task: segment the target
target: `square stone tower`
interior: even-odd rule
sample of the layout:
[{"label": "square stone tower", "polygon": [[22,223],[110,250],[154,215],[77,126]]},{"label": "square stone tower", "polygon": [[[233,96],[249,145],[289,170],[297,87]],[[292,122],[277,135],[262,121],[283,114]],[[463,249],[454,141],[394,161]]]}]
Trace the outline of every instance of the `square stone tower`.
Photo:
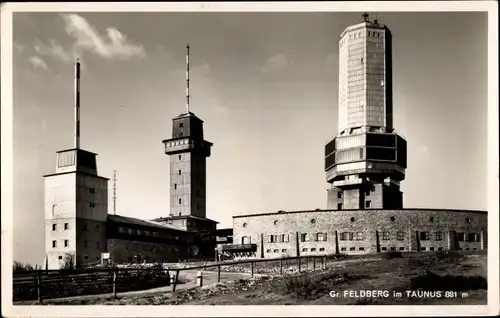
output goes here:
[{"label": "square stone tower", "polygon": [[77,267],[100,262],[101,253],[106,252],[107,245],[106,230],[108,191],[108,179],[98,176],[97,171],[96,154],[80,149],[80,64],[77,60],[75,67],[75,148],[57,152],[56,173],[45,175],[45,210],[46,256],[49,269],[58,269],[69,260]]}]

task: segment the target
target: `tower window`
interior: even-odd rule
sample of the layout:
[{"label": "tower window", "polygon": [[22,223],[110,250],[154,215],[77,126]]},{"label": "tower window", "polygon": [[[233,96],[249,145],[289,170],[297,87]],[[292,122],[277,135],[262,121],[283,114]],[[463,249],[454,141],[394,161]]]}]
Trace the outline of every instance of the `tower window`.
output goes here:
[{"label": "tower window", "polygon": [[181,128],[183,128],[183,123],[180,123],[179,126]]},{"label": "tower window", "polygon": [[52,224],[52,231],[56,231],[57,229],[57,225],[56,224]]},{"label": "tower window", "polygon": [[65,240],[64,242],[64,246],[67,247],[69,246],[69,240]]},{"label": "tower window", "polygon": [[179,204],[183,203],[182,202],[182,199],[180,197],[179,199]]},{"label": "tower window", "polygon": [[180,155],[178,155],[178,159],[181,160],[182,156]]},{"label": "tower window", "polygon": [[178,170],[178,174],[181,175],[181,170]]},{"label": "tower window", "polygon": [[69,228],[69,223],[64,223],[64,230],[68,230]]},{"label": "tower window", "polygon": [[177,184],[174,184],[174,189],[177,189]]},{"label": "tower window", "polygon": [[343,204],[342,203],[338,203],[337,208],[338,206],[338,210],[341,210],[343,206]]},{"label": "tower window", "polygon": [[58,256],[58,259],[61,260],[64,258],[62,256]]},{"label": "tower window", "polygon": [[57,245],[57,242],[58,241],[54,240],[52,242],[52,246],[54,249]]},{"label": "tower window", "polygon": [[371,201],[366,201],[366,208],[370,208],[371,206]]}]

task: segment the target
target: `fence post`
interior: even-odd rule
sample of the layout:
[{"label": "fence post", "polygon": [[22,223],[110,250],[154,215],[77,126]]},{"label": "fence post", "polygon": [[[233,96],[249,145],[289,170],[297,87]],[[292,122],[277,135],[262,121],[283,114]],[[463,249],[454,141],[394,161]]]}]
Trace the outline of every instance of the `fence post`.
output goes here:
[{"label": "fence post", "polygon": [[217,281],[218,282],[220,282],[221,278],[221,266],[219,265],[216,267],[218,268]]},{"label": "fence post", "polygon": [[316,257],[313,257],[313,270],[317,269],[316,268]]},{"label": "fence post", "polygon": [[298,271],[300,274],[301,270],[301,262],[300,257],[297,257]]},{"label": "fence post", "polygon": [[254,277],[254,262],[251,262],[251,277]]},{"label": "fence post", "polygon": [[202,271],[198,271],[197,274],[197,287],[202,287],[203,285],[203,276]]},{"label": "fence post", "polygon": [[180,271],[181,270],[177,269],[175,274],[173,288],[173,292],[175,291],[178,280],[178,278]]},{"label": "fence post", "polygon": [[324,268],[326,271],[327,267],[327,256],[325,256],[327,255],[323,256],[324,262]]},{"label": "fence post", "polygon": [[280,275],[283,275],[283,259],[280,259]]},{"label": "fence post", "polygon": [[116,271],[115,269],[113,272],[113,279],[112,286],[113,294],[114,298],[117,298],[116,281],[117,276]]},{"label": "fence post", "polygon": [[37,294],[38,302],[40,303],[42,302],[41,289],[41,273],[39,269],[37,272]]}]

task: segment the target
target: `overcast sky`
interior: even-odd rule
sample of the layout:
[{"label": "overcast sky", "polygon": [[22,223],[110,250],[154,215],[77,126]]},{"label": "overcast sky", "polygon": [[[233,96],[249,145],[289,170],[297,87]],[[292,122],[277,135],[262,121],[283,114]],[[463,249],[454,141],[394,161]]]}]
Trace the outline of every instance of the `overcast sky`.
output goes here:
[{"label": "overcast sky", "polygon": [[[171,118],[184,111],[185,44],[190,43],[192,68],[191,79],[192,111],[204,121],[206,139],[214,143],[211,156],[207,161],[207,217],[219,221],[219,227],[232,227],[232,215],[291,210],[326,208],[326,187],[324,169],[324,144],[337,133],[338,50],[337,39],[344,28],[361,20],[361,13],[88,13],[63,15],[55,13],[14,13],[14,259],[41,264],[44,254],[44,191],[42,175],[55,172],[55,151],[73,147],[73,62],[76,55],[82,60],[81,99],[81,148],[98,153],[98,173],[112,179],[112,169],[118,170],[117,214],[147,219],[169,215],[169,160],[160,141],[171,137]],[[487,21],[487,13],[377,13],[379,21],[389,27],[393,32],[394,128],[408,140],[408,170],[402,186],[405,208],[427,208],[486,209]],[[112,185],[110,181],[108,211],[112,212]]]}]

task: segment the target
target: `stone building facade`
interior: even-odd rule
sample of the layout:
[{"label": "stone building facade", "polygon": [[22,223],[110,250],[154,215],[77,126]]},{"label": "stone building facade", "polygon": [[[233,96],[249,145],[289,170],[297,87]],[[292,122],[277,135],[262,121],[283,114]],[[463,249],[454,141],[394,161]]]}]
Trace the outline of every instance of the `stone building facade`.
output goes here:
[{"label": "stone building facade", "polygon": [[235,245],[245,245],[244,251],[232,253],[238,258],[270,258],[292,256],[335,254],[360,254],[396,251],[406,252],[411,251],[474,250],[482,250],[487,248],[487,214],[483,211],[415,209],[385,210],[323,210],[284,212],[238,216],[233,217],[233,238]]}]

